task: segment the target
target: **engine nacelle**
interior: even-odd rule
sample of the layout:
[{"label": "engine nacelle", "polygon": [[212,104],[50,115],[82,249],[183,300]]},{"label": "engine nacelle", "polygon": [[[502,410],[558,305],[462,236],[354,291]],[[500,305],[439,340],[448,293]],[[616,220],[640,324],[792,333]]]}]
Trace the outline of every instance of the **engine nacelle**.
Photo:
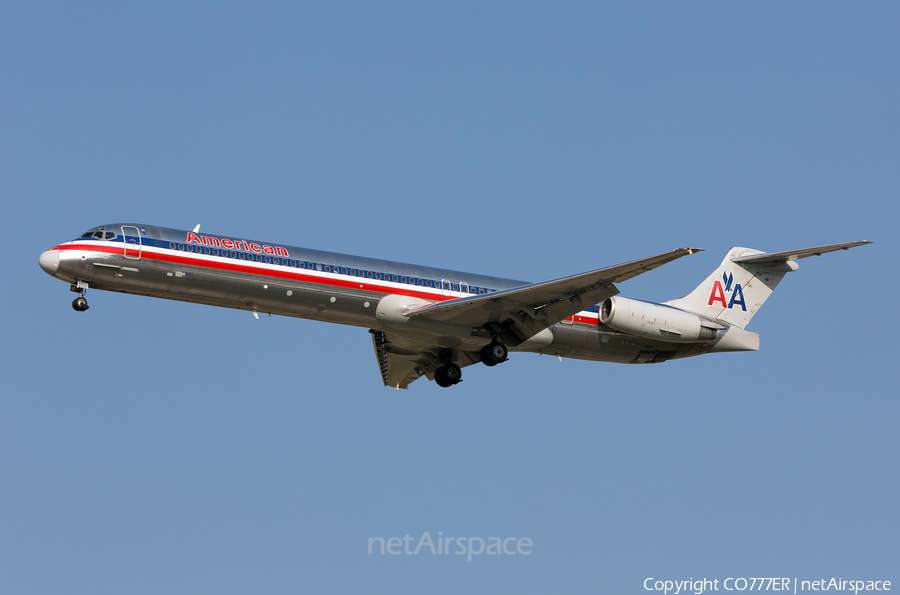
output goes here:
[{"label": "engine nacelle", "polygon": [[718,328],[712,323],[695,315],[673,307],[630,299],[619,296],[613,296],[604,301],[600,310],[600,323],[614,330],[661,341],[681,343],[715,340]]}]

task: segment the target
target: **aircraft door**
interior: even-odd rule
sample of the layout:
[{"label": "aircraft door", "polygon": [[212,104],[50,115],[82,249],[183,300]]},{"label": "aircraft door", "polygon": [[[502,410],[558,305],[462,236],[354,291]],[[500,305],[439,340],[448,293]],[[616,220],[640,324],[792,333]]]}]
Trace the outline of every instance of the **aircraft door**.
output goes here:
[{"label": "aircraft door", "polygon": [[123,254],[125,258],[134,259],[140,259],[142,243],[140,230],[134,226],[125,226],[121,226],[124,242]]}]

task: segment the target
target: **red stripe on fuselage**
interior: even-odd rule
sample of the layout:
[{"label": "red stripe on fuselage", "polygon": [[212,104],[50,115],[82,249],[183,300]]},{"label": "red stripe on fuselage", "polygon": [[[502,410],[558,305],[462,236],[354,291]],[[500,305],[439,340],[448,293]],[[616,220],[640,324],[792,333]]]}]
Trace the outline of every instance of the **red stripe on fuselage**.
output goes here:
[{"label": "red stripe on fuselage", "polygon": [[[369,278],[359,278],[361,282],[352,280],[334,279],[293,271],[284,271],[262,266],[249,266],[236,263],[215,261],[178,254],[174,255],[150,250],[143,247],[140,259],[147,259],[178,264],[264,276],[303,281],[319,285],[358,289],[375,293],[401,295],[433,301],[447,301],[460,298],[457,296],[436,295],[432,293],[403,288],[390,287],[370,282]],[[56,246],[50,250],[72,250],[123,255],[122,247],[71,244]],[[567,319],[578,323],[599,325],[599,318],[576,315]]]}]

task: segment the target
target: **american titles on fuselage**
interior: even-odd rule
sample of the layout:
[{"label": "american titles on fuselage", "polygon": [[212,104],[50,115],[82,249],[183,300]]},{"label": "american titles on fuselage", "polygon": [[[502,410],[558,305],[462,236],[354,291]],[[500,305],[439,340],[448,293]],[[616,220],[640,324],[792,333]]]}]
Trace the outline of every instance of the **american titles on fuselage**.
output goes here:
[{"label": "american titles on fuselage", "polygon": [[264,244],[259,244],[242,240],[233,240],[225,238],[219,238],[212,236],[198,235],[193,232],[187,232],[186,243],[195,243],[201,245],[219,247],[225,248],[231,250],[242,250],[246,252],[262,253],[270,255],[289,257],[288,250],[283,247]]}]

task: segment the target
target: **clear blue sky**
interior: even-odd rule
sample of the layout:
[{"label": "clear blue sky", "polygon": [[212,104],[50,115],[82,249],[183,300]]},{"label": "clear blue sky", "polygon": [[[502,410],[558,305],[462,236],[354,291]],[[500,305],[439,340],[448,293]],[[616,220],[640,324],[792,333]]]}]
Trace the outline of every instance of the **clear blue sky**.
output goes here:
[{"label": "clear blue sky", "polygon": [[[4,208],[0,431],[0,593],[643,593],[643,579],[775,577],[900,580],[900,465],[896,307],[900,168],[900,10],[895,2],[833,3],[424,4],[36,3],[6,6],[0,23],[0,185]],[[623,295],[660,301],[688,293],[736,245],[772,251],[865,238],[875,245],[803,261],[748,327],[761,335],[762,351],[632,367],[517,354],[501,367],[467,367],[463,384],[445,391],[423,380],[401,393],[382,387],[369,334],[360,329],[93,291],[90,312],[75,314],[67,286],[38,269],[39,252],[96,225],[130,221],[211,232],[537,281],[689,246],[708,250],[620,285]],[[423,534],[532,538],[531,556],[368,556],[367,538]]]}]

